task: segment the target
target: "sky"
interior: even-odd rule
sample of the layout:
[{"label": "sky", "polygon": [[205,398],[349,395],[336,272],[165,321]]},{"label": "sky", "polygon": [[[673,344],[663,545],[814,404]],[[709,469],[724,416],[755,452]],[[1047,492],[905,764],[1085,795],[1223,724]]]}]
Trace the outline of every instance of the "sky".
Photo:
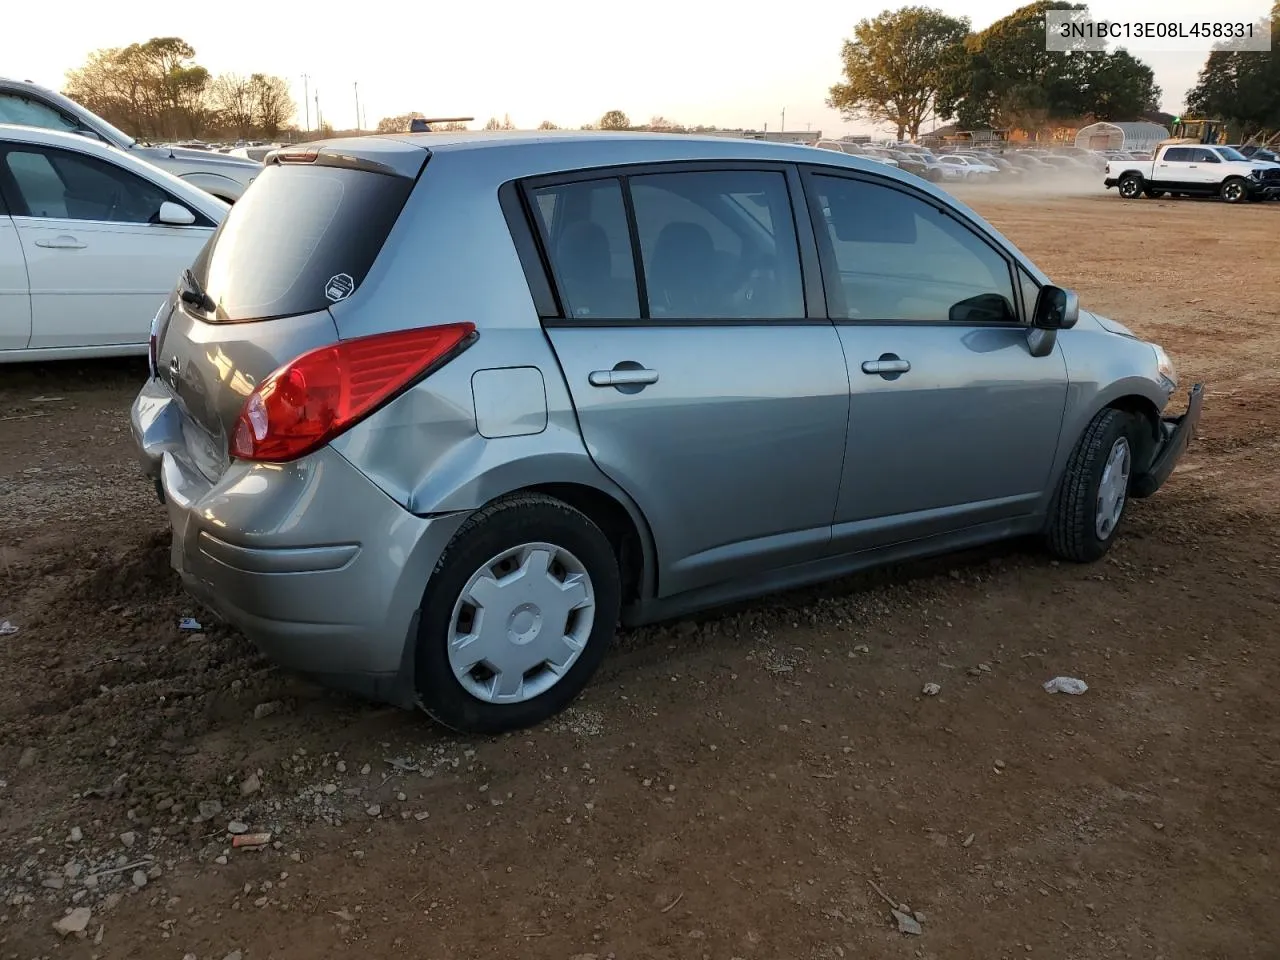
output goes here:
[{"label": "sky", "polygon": [[[164,36],[181,36],[195,48],[197,61],[212,72],[269,72],[289,80],[302,119],[304,74],[313,124],[316,94],[325,120],[338,130],[355,127],[357,87],[365,127],[385,116],[420,111],[430,116],[471,116],[483,120],[506,115],[520,128],[546,120],[574,128],[618,108],[639,124],[659,115],[680,123],[777,130],[784,114],[788,130],[814,129],[831,135],[872,132],[869,124],[846,121],[824,104],[828,89],[840,79],[840,48],[858,20],[905,3],[798,0],[767,4],[761,0],[650,0],[628,7],[576,0],[442,4],[388,0],[371,5],[225,1],[210,5],[155,0],[58,0],[54,3],[11,3],[0,36],[0,73],[60,89],[67,70],[80,66],[92,50]],[[1090,8],[1094,17],[1122,21],[1213,18],[1253,20],[1270,6],[1270,0],[1218,0],[1212,6],[1180,0],[1117,0]],[[1207,54],[1198,50],[1153,53],[1130,49],[1153,68],[1166,111],[1178,114]],[[969,19],[980,30],[1019,6],[1018,0],[914,0]]]}]

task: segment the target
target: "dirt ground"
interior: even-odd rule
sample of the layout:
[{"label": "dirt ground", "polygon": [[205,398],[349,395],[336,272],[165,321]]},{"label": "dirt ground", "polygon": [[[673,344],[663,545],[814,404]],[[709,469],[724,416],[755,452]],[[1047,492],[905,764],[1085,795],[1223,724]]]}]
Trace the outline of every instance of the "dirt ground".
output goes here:
[{"label": "dirt ground", "polygon": [[[1133,508],[1124,535],[1102,564],[1056,565],[1032,544],[1015,544],[848,581],[625,636],[584,698],[543,730],[465,743],[415,715],[366,705],[281,673],[184,597],[168,570],[165,516],[133,466],[126,414],[143,366],[134,362],[0,368],[0,615],[20,628],[0,641],[0,957],[198,958],[203,960],[405,955],[417,958],[975,958],[1272,958],[1280,956],[1280,672],[1274,652],[1280,615],[1280,206],[1084,197],[1032,201],[979,192],[966,197],[1084,303],[1165,344],[1189,382],[1207,382],[1203,433],[1164,490]],[[1048,696],[1040,684],[1061,673],[1088,680],[1085,696]],[[92,908],[84,933],[61,938],[51,925],[71,907]],[[231,848],[228,820],[273,837],[264,848]],[[921,914],[922,935],[898,933],[886,899]],[[179,631],[184,616],[202,618],[204,631]]]}]

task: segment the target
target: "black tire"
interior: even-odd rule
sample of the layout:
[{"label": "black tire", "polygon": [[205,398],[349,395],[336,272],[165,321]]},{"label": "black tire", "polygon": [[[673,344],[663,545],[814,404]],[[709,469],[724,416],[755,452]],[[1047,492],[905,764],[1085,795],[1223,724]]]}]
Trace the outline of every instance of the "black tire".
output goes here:
[{"label": "black tire", "polygon": [[1149,188],[1147,188],[1145,192],[1146,197],[1153,199],[1158,199],[1162,198],[1166,195],[1165,191]]},{"label": "black tire", "polygon": [[[539,494],[521,494],[495,501],[475,513],[460,528],[442,554],[426,588],[418,632],[415,665],[415,679],[420,705],[434,720],[460,733],[491,735],[535,725],[564,709],[585,687],[603,659],[617,629],[621,592],[618,560],[608,538],[589,517],[564,502]],[[543,693],[524,701],[499,704],[488,702],[468,692],[455,675],[449,661],[448,640],[456,603],[469,578],[494,557],[523,543],[549,543],[572,553],[587,571],[595,596],[594,617],[585,647],[562,677]]]},{"label": "black tire", "polygon": [[1224,202],[1235,204],[1245,202],[1249,196],[1249,190],[1247,182],[1242,177],[1231,177],[1224,181],[1220,188],[1219,195]]},{"label": "black tire", "polygon": [[1123,199],[1130,200],[1137,199],[1141,197],[1145,188],[1143,180],[1141,176],[1136,174],[1122,176],[1118,184],[1118,194]]},{"label": "black tire", "polygon": [[1051,505],[1046,530],[1047,545],[1051,553],[1062,559],[1082,563],[1095,561],[1107,553],[1123,521],[1129,500],[1127,489],[1120,516],[1104,537],[1100,537],[1096,528],[1098,496],[1104,469],[1111,452],[1120,439],[1126,440],[1129,447],[1129,487],[1135,474],[1133,456],[1139,424],[1133,414],[1108,407],[1099,412],[1087,426],[1068,460],[1059,488]]}]

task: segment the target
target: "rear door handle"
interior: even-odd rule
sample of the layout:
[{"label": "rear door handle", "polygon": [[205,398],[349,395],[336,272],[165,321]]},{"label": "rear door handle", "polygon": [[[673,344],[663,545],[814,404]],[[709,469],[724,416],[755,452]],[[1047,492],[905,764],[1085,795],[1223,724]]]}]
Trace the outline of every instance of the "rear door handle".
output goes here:
[{"label": "rear door handle", "polygon": [[78,241],[75,237],[68,235],[62,235],[49,239],[36,239],[35,244],[40,247],[58,249],[81,249],[86,247],[85,243]]},{"label": "rear door handle", "polygon": [[588,378],[590,385],[598,387],[613,387],[631,385],[649,385],[658,382],[659,376],[657,371],[643,368],[629,369],[599,370],[590,372]]},{"label": "rear door handle", "polygon": [[910,365],[908,361],[897,358],[884,358],[874,361],[864,361],[860,367],[865,374],[874,375],[882,375],[901,374],[910,371]]}]

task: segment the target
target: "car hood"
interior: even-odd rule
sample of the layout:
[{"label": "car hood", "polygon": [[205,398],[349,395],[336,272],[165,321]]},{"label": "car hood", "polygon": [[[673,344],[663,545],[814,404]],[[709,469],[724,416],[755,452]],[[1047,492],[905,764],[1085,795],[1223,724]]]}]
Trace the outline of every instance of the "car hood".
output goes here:
[{"label": "car hood", "polygon": [[229,155],[177,147],[170,147],[140,144],[134,148],[146,155],[176,159],[188,164],[197,164],[213,169],[232,169],[260,168],[262,163],[250,159],[234,157]]},{"label": "car hood", "polygon": [[1137,340],[1141,338],[1129,328],[1123,324],[1110,318],[1091,312],[1089,315],[1104,329],[1111,333]]}]

